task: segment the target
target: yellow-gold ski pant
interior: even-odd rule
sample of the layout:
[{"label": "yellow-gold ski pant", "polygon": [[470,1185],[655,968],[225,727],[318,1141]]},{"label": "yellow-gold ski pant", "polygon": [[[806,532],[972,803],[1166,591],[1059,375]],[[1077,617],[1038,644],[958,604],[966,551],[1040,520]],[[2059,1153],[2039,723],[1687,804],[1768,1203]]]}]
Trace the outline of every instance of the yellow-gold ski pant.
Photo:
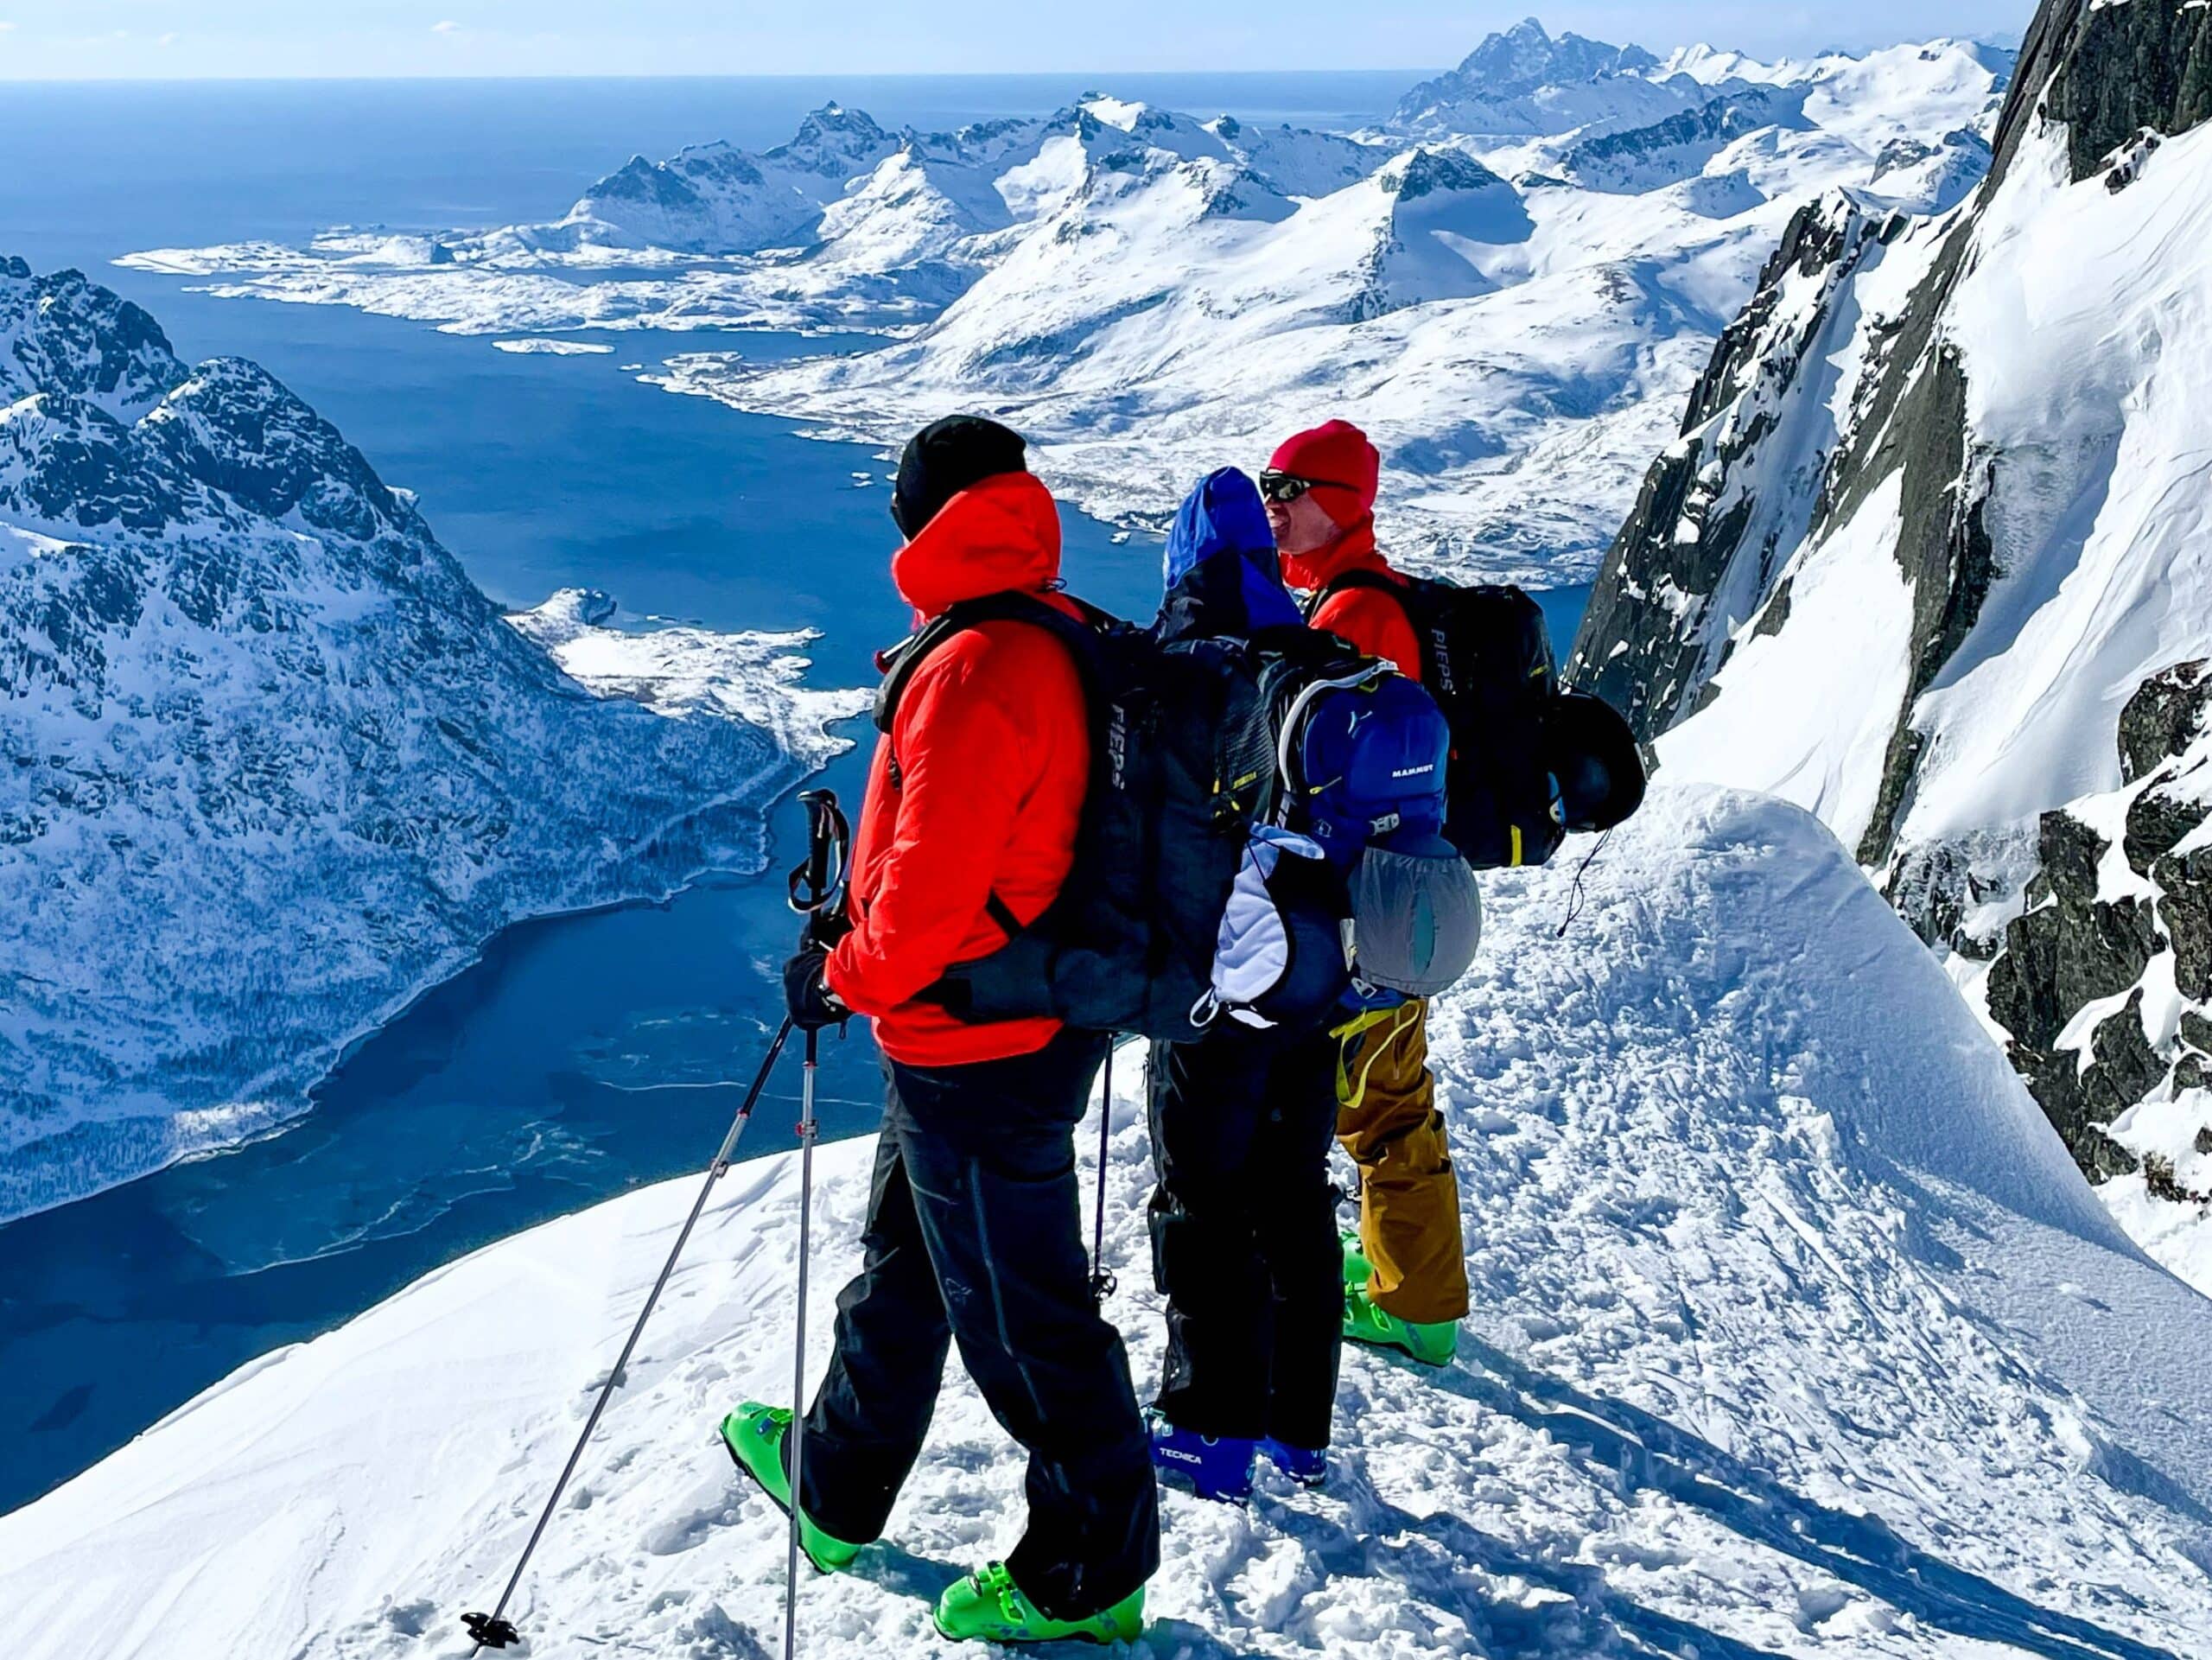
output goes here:
[{"label": "yellow-gold ski pant", "polygon": [[1414,1001],[1396,1008],[1364,1014],[1339,1027],[1338,1135],[1362,1176],[1360,1233],[1363,1252],[1372,1268],[1368,1294],[1384,1311],[1415,1325],[1458,1321],[1468,1313],[1469,1302],[1459,1194],[1442,1115],[1435,1109],[1433,1080],[1427,1065],[1425,1002]]}]

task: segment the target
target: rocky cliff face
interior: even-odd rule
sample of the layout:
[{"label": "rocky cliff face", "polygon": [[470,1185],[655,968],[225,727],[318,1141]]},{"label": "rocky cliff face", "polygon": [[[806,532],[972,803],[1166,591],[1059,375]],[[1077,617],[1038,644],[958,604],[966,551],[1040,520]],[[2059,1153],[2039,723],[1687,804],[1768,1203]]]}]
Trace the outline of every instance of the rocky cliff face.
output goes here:
[{"label": "rocky cliff face", "polygon": [[82,1193],[291,1114],[346,1041],[518,916],[664,892],[711,861],[755,857],[759,806],[801,769],[786,748],[820,745],[733,719],[671,719],[587,693],[474,588],[416,512],[327,423],[251,362],[181,363],[151,316],[73,272],[35,277],[21,260],[0,260],[0,906],[10,935],[0,961],[0,1218]]},{"label": "rocky cliff face", "polygon": [[2048,0],[2027,36],[1981,191],[1945,222],[1914,226],[1840,192],[1802,211],[1698,385],[1675,444],[1655,463],[1607,562],[1567,671],[1624,707],[1669,767],[1781,791],[1819,811],[1930,944],[1956,955],[2040,1101],[2085,1169],[2102,1177],[2137,1170],[2163,1196],[2212,1192],[2211,853],[2197,847],[2208,810],[2205,660],[2212,655],[2211,548],[2200,525],[2201,453],[2212,436],[2203,333],[2212,192],[2212,14],[2201,6]]}]

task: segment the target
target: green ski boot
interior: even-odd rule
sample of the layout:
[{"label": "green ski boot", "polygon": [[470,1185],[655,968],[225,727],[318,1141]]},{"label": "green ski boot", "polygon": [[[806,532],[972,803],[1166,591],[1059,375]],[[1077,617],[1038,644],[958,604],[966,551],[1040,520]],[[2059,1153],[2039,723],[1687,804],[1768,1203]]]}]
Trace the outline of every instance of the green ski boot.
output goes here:
[{"label": "green ski boot", "polygon": [[1363,1254],[1358,1232],[1354,1230],[1344,1230],[1340,1236],[1344,1254],[1344,1280],[1348,1289],[1364,1289],[1372,1275],[1372,1265]]},{"label": "green ski boot", "polygon": [[1106,1610],[1076,1621],[1050,1619],[1036,1609],[1014,1583],[1005,1564],[995,1562],[947,1587],[935,1607],[933,1619],[938,1631],[947,1638],[1009,1644],[1078,1639],[1103,1644],[1134,1641],[1142,1630],[1144,1591],[1142,1586]]},{"label": "green ski boot", "polygon": [[1440,1367],[1451,1363],[1456,1352],[1458,1321],[1423,1324],[1408,1322],[1373,1304],[1363,1282],[1359,1286],[1346,1285],[1343,1335],[1346,1340],[1376,1346],[1396,1349],[1425,1365]]},{"label": "green ski boot", "polygon": [[[721,1436],[732,1458],[787,1515],[791,1508],[791,1485],[782,1451],[793,1416],[791,1410],[747,1401],[721,1421]],[[830,1574],[849,1566],[864,1547],[839,1540],[823,1531],[802,1513],[799,1522],[801,1549],[818,1570]]]}]

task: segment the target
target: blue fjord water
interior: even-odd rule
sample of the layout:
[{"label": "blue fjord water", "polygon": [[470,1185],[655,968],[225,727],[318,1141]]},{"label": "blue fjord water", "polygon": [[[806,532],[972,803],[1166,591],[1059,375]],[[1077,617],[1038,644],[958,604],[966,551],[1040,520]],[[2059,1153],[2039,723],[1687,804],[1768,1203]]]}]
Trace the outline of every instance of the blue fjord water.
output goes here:
[{"label": "blue fjord water", "polygon": [[[695,334],[604,334],[612,357],[514,356],[414,324],[334,308],[214,301],[179,279],[111,269],[114,256],[139,248],[269,237],[296,241],[339,221],[428,229],[556,216],[585,182],[625,159],[716,137],[765,145],[829,97],[925,127],[1054,107],[1091,77],[14,87],[0,110],[0,252],[84,270],[151,308],[188,358],[229,352],[257,358],[338,425],[391,482],[416,489],[438,535],[496,599],[526,605],[569,583],[610,589],[632,611],[730,628],[818,628],[810,684],[868,684],[872,652],[906,626],[885,572],[894,538],[868,452],[798,439],[786,424],[642,386],[618,366],[713,343]],[[638,1184],[699,1168],[711,1152],[781,1010],[772,975],[792,933],[779,874],[803,837],[795,806],[775,812],[768,873],[709,878],[670,902],[520,925],[355,1050],[316,1093],[314,1110],[275,1135],[0,1228],[0,1511],[47,1491],[254,1355],[327,1328],[437,1265],[493,1239]],[[1348,123],[1379,115],[1410,76],[1116,77],[1112,91],[1249,118]],[[1144,614],[1156,595],[1156,544],[1068,515],[1070,581],[1102,604]],[[823,1123],[831,1135],[872,1129],[879,1087],[872,1046],[861,1033],[824,1046]],[[748,1155],[791,1146],[798,1068],[787,1065],[751,1129]],[[748,334],[734,344],[758,356],[836,349],[842,343]],[[863,752],[856,748],[825,780],[856,801]],[[1582,595],[1545,595],[1555,633],[1570,633]]]}]

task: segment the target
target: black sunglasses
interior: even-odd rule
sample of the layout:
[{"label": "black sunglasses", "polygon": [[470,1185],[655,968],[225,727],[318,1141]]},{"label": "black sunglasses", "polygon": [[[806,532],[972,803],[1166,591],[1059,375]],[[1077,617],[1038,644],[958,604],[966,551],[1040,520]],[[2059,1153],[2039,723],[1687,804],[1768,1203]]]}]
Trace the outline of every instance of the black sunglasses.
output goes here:
[{"label": "black sunglasses", "polygon": [[1260,474],[1259,487],[1263,499],[1270,502],[1286,505],[1295,501],[1313,489],[1324,487],[1344,488],[1328,480],[1309,480],[1281,472],[1266,471]]}]

